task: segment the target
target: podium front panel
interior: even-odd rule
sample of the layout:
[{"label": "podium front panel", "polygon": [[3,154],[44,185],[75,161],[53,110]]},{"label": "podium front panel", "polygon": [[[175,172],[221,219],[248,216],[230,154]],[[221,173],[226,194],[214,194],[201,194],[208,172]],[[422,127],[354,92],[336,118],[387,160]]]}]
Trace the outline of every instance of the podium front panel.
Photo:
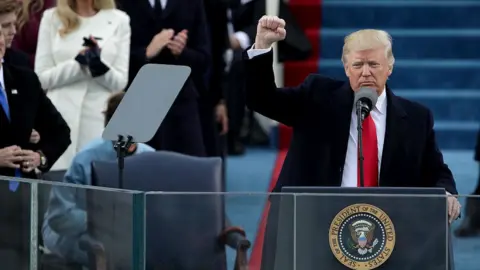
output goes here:
[{"label": "podium front panel", "polygon": [[445,196],[431,195],[392,195],[370,194],[297,194],[292,197],[287,196],[271,198],[271,214],[275,211],[278,215],[274,267],[265,269],[286,270],[298,270],[323,269],[335,270],[352,269],[374,269],[405,270],[430,269],[435,270],[448,269],[448,245],[447,204]]}]

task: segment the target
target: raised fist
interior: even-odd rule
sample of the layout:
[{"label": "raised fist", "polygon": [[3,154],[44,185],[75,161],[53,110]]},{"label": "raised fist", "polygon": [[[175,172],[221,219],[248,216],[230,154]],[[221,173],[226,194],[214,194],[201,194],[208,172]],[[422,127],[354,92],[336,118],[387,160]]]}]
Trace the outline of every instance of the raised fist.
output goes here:
[{"label": "raised fist", "polygon": [[265,49],[270,48],[272,44],[278,41],[285,39],[286,35],[285,25],[285,21],[275,16],[263,16],[259,21],[257,26],[257,30],[255,42],[255,49]]}]

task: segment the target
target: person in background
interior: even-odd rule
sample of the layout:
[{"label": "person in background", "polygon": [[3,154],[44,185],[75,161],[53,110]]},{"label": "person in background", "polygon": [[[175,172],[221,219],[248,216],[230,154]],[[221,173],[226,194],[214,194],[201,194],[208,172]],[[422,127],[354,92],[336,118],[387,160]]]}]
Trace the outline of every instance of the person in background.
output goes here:
[{"label": "person in background", "polygon": [[479,175],[477,181],[476,187],[474,191],[471,196],[466,199],[465,210],[465,215],[462,219],[462,222],[458,228],[454,232],[457,237],[472,237],[480,235],[480,130],[477,135],[477,141],[476,143],[474,160],[478,163],[479,169]]},{"label": "person in background", "polygon": [[[228,32],[229,47],[224,56],[226,63],[226,67],[227,73],[224,81],[226,90],[226,102],[229,109],[228,113],[229,121],[229,132],[227,135],[227,150],[229,155],[240,155],[244,154],[245,150],[244,144],[241,142],[240,135],[245,113],[245,96],[244,92],[245,84],[245,75],[242,58],[242,51],[250,46],[250,38],[242,29],[237,22],[239,17],[244,18],[243,11],[252,5],[250,0],[229,0],[227,14],[228,22],[227,26]],[[252,24],[257,22],[252,20]]]},{"label": "person in background", "polygon": [[[86,254],[79,248],[79,240],[87,233],[85,193],[80,193],[78,188],[70,187],[53,186],[52,189],[48,207],[43,223],[42,233],[45,247],[52,253],[69,263],[76,263],[87,266],[88,260]],[[79,152],[75,156],[64,178],[64,182],[68,183],[86,185],[91,185],[91,164],[96,161],[113,161],[117,159],[117,154],[111,141],[104,140],[99,136],[88,144]],[[104,113],[105,126],[107,125],[124,96],[124,91],[113,94],[108,100],[107,107]],[[155,150],[146,144],[135,144],[128,150],[127,155],[139,154],[143,152],[151,152]]]},{"label": "person in background", "polygon": [[[51,166],[63,153],[70,143],[70,130],[67,124],[43,91],[37,76],[33,71],[5,63],[1,63],[0,69],[0,175],[10,177],[37,178],[36,169],[46,173]],[[29,270],[28,265],[30,253],[30,224],[30,186],[16,181],[4,181],[0,181],[0,203],[3,207],[0,213],[0,253],[1,269],[12,270]],[[3,58],[6,46],[3,31],[0,31],[0,58]],[[42,138],[32,138],[32,131],[34,127],[42,134]]]},{"label": "person in background", "polygon": [[35,71],[38,75],[43,86],[52,102],[62,114],[72,130],[72,144],[58,161],[53,165],[52,170],[57,171],[62,171],[67,169],[76,153],[87,143],[101,135],[104,128],[101,112],[103,106],[111,93],[118,89],[123,89],[127,86],[130,48],[130,33],[129,17],[123,12],[117,9],[114,0],[57,0],[57,7],[45,11],[40,26],[38,43],[35,64]]},{"label": "person in background", "polygon": [[7,48],[4,56],[3,61],[11,65],[19,66],[31,69],[33,70],[29,58],[27,54],[17,49],[12,48],[12,43],[17,33],[17,14],[21,8],[21,3],[17,0],[2,0],[0,3],[0,23],[5,39],[6,46]]},{"label": "person in background", "polygon": [[206,152],[202,135],[202,130],[199,113],[199,96],[207,91],[207,72],[210,68],[209,38],[207,32],[207,24],[204,11],[203,0],[118,0],[119,8],[127,12],[131,19],[132,34],[131,45],[130,73],[129,80],[132,81],[140,69],[147,63],[177,65],[183,65],[191,67],[191,74],[152,140],[148,144],[157,150],[166,150],[194,156],[205,156]]},{"label": "person in background", "polygon": [[227,3],[223,0],[204,0],[210,43],[210,48],[212,60],[212,64],[209,71],[207,83],[208,91],[200,96],[199,103],[201,121],[202,125],[203,137],[207,156],[223,156],[225,152],[222,137],[228,133],[228,120],[227,109],[224,97],[223,81],[225,66],[224,54],[229,46],[227,24]]},{"label": "person in background", "polygon": [[35,56],[38,38],[39,26],[44,11],[55,6],[57,0],[17,0],[17,2],[21,2],[22,6],[18,13],[17,30],[17,35],[13,42],[12,47],[27,54],[29,59],[30,67],[34,69]]},{"label": "person in background", "polygon": [[[30,64],[30,62],[27,54],[19,50],[12,48],[12,43],[14,39],[17,32],[16,30],[17,20],[17,14],[21,7],[21,3],[17,0],[2,0],[0,3],[0,23],[5,40],[6,47],[5,54],[3,58],[4,63],[11,65],[16,66],[27,68],[33,70]],[[35,144],[40,141],[40,134],[34,129],[31,134],[30,143]]]}]

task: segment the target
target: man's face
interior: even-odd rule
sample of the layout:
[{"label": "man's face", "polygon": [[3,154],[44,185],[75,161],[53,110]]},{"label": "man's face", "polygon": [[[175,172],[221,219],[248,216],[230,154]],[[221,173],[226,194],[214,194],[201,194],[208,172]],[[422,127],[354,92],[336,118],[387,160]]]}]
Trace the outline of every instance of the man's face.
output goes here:
[{"label": "man's face", "polygon": [[0,24],[2,27],[5,40],[5,41],[7,48],[11,47],[11,45],[15,36],[16,32],[16,29],[17,15],[13,12],[10,13],[0,14]]},{"label": "man's face", "polygon": [[392,71],[388,64],[388,60],[385,52],[385,48],[378,48],[376,49],[372,49],[360,51],[351,51],[346,57],[346,62],[344,66],[346,74],[349,79],[351,87],[354,91],[358,91],[362,87],[366,87],[375,88],[379,95],[383,92],[386,82]]}]

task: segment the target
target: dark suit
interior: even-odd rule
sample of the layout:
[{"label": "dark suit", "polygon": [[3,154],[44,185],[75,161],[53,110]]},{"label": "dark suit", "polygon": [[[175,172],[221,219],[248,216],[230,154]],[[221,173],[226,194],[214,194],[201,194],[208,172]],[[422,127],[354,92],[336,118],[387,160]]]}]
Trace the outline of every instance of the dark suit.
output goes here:
[{"label": "dark suit", "polygon": [[[205,152],[202,136],[199,116],[198,101],[199,94],[207,90],[206,73],[210,60],[208,45],[207,28],[203,4],[202,0],[168,0],[167,4],[160,17],[156,16],[149,0],[120,0],[117,5],[131,17],[131,54],[129,72],[129,81],[132,81],[142,66],[148,63],[179,65],[185,65],[191,67],[192,73],[184,86],[157,133],[149,144],[157,150],[168,150],[192,155],[203,156]],[[148,61],[145,56],[146,49],[154,36],[166,28],[172,28],[176,34],[185,29],[189,30],[187,46],[177,59],[166,46],[158,56]]]},{"label": "dark suit", "polygon": [[5,63],[9,65],[21,67],[29,69],[32,69],[30,60],[28,54],[25,53],[19,50],[13,48],[10,48],[6,49],[5,54],[3,58],[4,62]]},{"label": "dark suit", "polygon": [[[46,96],[35,73],[30,70],[3,64],[4,81],[10,110],[10,122],[2,108],[0,112],[0,148],[16,145],[24,149],[41,150],[47,158],[49,166],[42,170],[47,171],[63,153],[70,144],[70,129],[60,114]],[[21,263],[28,262],[30,239],[30,189],[28,184],[21,184],[15,192],[10,192],[7,181],[0,181],[0,203],[3,207],[0,213],[0,260],[2,264],[7,260],[12,266],[17,264],[18,268],[9,268],[23,270]],[[41,135],[41,141],[34,145],[29,143],[30,135],[34,127]],[[9,176],[15,176],[15,169],[5,168],[0,168],[0,175]],[[22,175],[27,178],[36,178],[35,172]]]},{"label": "dark suit", "polygon": [[221,156],[223,152],[223,148],[219,134],[220,132],[217,121],[215,119],[215,108],[224,97],[223,88],[223,79],[225,67],[224,53],[229,47],[227,23],[227,4],[222,0],[204,0],[205,5],[206,17],[208,23],[209,41],[212,60],[210,69],[207,75],[207,81],[208,91],[200,96],[199,104],[203,138],[207,156]]},{"label": "dark suit", "polygon": [[[274,76],[272,66],[273,54],[270,52],[245,61],[247,73],[247,104],[253,110],[293,128],[293,138],[274,192],[280,192],[283,186],[340,186],[346,156],[354,97],[354,93],[347,82],[327,78],[317,74],[310,75],[299,87],[275,89]],[[426,107],[394,95],[387,86],[387,107],[385,139],[380,174],[379,185],[385,187],[441,187],[453,194],[458,194],[452,173],[444,162],[443,157],[436,144],[432,114]],[[262,270],[271,269],[273,265],[276,239],[275,226],[278,215],[278,207],[270,208],[262,260]]]}]

